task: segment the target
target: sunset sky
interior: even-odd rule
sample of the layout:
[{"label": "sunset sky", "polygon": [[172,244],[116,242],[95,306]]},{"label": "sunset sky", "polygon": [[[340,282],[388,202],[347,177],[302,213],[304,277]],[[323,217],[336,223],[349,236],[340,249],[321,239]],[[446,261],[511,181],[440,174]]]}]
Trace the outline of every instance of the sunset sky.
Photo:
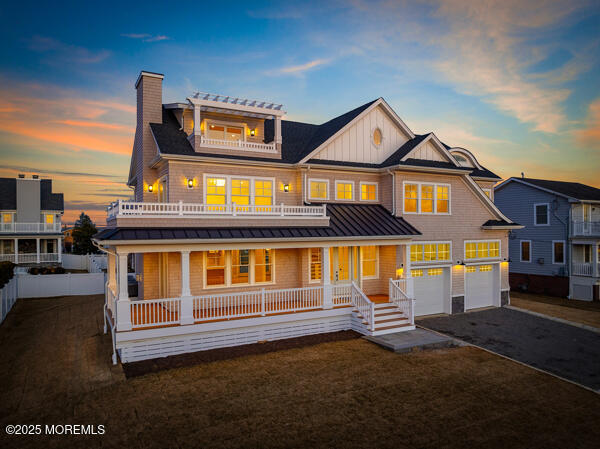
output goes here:
[{"label": "sunset sky", "polygon": [[148,2],[93,3],[13,2],[0,6],[0,159],[0,176],[37,173],[54,179],[54,191],[65,193],[65,222],[70,222],[83,210],[102,225],[107,202],[132,195],[125,184],[135,128],[135,81],[140,69],[164,73],[163,102],[182,101],[195,90],[283,102],[289,119],[320,123],[381,95],[416,134],[433,131],[446,143],[471,149],[483,164],[503,177],[520,175],[583,182],[600,188],[600,1],[408,1],[226,2],[170,2],[161,7]]}]

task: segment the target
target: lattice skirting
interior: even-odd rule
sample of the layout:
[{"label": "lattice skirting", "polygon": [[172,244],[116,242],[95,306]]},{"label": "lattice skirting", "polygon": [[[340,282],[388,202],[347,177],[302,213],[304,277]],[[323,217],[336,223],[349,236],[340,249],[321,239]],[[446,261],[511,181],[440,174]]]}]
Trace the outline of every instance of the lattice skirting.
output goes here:
[{"label": "lattice skirting", "polygon": [[136,341],[129,341],[117,343],[117,350],[121,361],[125,363],[199,351],[257,343],[263,341],[276,340],[353,329],[362,333],[352,318],[351,314],[337,316],[295,321],[284,323],[269,324],[216,331],[202,332],[166,337],[160,337]]}]

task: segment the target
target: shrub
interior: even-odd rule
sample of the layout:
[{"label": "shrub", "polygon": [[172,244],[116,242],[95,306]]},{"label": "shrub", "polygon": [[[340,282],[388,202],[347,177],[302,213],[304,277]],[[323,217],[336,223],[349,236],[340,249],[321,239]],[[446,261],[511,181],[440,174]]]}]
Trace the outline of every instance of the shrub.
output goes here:
[{"label": "shrub", "polygon": [[52,266],[48,267],[31,267],[29,270],[29,274],[36,275],[58,274],[62,274],[66,273],[66,270],[61,266]]},{"label": "shrub", "polygon": [[0,262],[0,288],[10,281],[14,274],[14,270],[15,264],[9,261]]}]

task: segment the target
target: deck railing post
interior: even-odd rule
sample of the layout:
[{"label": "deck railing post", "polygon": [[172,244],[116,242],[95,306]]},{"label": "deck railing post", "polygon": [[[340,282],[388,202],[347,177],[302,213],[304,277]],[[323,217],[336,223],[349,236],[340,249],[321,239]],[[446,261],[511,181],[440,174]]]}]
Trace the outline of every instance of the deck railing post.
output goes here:
[{"label": "deck railing post", "polygon": [[195,320],[194,317],[194,312],[193,297],[191,296],[190,281],[190,251],[186,250],[180,251],[181,257],[181,294],[179,316],[181,325],[193,324]]},{"label": "deck railing post", "polygon": [[280,215],[283,216],[284,216],[284,203],[281,203],[280,206],[281,210],[280,208]]},{"label": "deck railing post", "polygon": [[332,309],[334,305],[333,302],[333,286],[330,284],[325,284],[323,287],[323,309]]},{"label": "deck railing post", "polygon": [[370,312],[371,310],[370,316],[371,314],[370,321],[370,329],[373,333],[375,330],[375,305],[372,301],[371,303],[370,306]]},{"label": "deck railing post", "polygon": [[261,290],[261,315],[264,316],[266,315],[265,308],[265,290],[263,287]]},{"label": "deck railing post", "polygon": [[179,200],[178,209],[179,207],[179,215],[182,216],[183,216],[183,201],[181,200]]}]

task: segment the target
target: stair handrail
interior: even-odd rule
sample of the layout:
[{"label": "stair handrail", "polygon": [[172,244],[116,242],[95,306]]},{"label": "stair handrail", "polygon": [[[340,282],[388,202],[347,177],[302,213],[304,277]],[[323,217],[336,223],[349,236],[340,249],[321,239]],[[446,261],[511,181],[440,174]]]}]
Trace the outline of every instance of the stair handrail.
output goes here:
[{"label": "stair handrail", "polygon": [[351,297],[352,305],[359,311],[363,318],[367,323],[368,328],[372,333],[375,329],[375,325],[374,321],[375,315],[375,305],[364,293],[358,286],[355,282],[352,282],[351,293]]},{"label": "stair handrail", "polygon": [[395,305],[402,310],[403,314],[408,317],[411,325],[414,325],[414,305],[415,299],[408,296],[405,291],[402,290],[399,284],[401,280],[396,281],[390,277],[389,282],[389,301]]}]

